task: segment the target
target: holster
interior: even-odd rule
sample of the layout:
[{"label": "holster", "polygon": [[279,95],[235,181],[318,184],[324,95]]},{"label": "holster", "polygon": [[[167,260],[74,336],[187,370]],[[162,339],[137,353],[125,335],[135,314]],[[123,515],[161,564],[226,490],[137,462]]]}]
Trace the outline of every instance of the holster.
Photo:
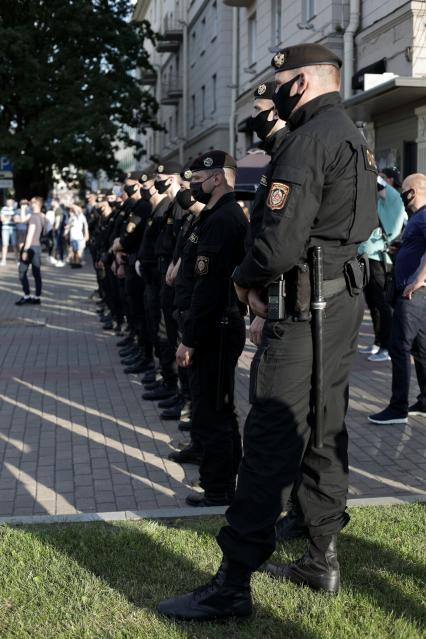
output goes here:
[{"label": "holster", "polygon": [[304,262],[297,265],[287,273],[285,277],[286,289],[286,309],[287,315],[291,315],[295,321],[309,321],[311,317],[310,307],[311,305],[311,295],[312,293],[310,268],[308,262]]},{"label": "holster", "polygon": [[369,280],[369,264],[367,255],[363,254],[362,256],[355,257],[345,263],[343,269],[345,279],[348,291],[351,296],[355,296],[360,294],[368,282]]}]

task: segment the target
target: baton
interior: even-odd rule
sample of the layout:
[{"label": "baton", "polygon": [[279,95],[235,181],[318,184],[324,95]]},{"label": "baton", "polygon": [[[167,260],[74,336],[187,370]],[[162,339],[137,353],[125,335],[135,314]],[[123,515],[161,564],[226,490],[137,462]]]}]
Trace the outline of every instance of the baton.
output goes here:
[{"label": "baton", "polygon": [[323,321],[326,304],[323,294],[323,262],[322,247],[316,246],[313,250],[313,300],[311,305],[313,318],[314,330],[314,373],[315,395],[315,445],[318,449],[323,447],[324,423],[324,373],[323,369],[324,363]]},{"label": "baton", "polygon": [[225,387],[224,372],[224,367],[225,363],[224,359],[225,335],[229,321],[228,316],[224,315],[221,320],[220,325],[219,357],[218,379],[217,382],[216,405],[216,410],[219,411],[223,409],[224,403],[224,393]]}]

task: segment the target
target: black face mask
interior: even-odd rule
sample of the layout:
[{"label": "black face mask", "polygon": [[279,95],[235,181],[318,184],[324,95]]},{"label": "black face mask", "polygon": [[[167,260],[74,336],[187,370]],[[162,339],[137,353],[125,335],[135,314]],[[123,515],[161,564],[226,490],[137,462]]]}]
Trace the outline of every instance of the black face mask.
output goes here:
[{"label": "black face mask", "polygon": [[136,193],[137,189],[138,188],[136,184],[132,184],[134,185],[125,185],[124,188],[125,193],[130,197],[131,197]]},{"label": "black face mask", "polygon": [[160,195],[165,193],[168,189],[170,185],[167,182],[167,180],[158,180],[160,181],[156,181],[154,185],[157,191]]},{"label": "black face mask", "polygon": [[413,189],[408,189],[408,190],[401,193],[400,195],[403,202],[404,207],[407,213],[411,214],[412,212],[410,208],[410,204],[414,198]]},{"label": "black face mask", "polygon": [[207,205],[211,197],[211,193],[206,193],[201,186],[213,176],[210,176],[203,181],[197,183],[191,184],[190,189],[191,194],[194,199],[199,202]]},{"label": "black face mask", "polygon": [[194,204],[194,201],[191,194],[191,190],[189,189],[184,189],[186,190],[181,190],[177,192],[176,196],[176,200],[179,205],[182,209],[187,210]]},{"label": "black face mask", "polygon": [[143,187],[141,187],[140,191],[141,197],[143,200],[148,202],[151,198],[151,196],[150,189],[147,189]]},{"label": "black face mask", "polygon": [[266,140],[266,139],[274,127],[278,119],[274,119],[269,122],[268,118],[273,109],[272,107],[270,110],[262,111],[254,117],[250,117],[247,123],[248,128],[255,133],[262,141]]},{"label": "black face mask", "polygon": [[290,96],[290,92],[294,83],[299,79],[300,75],[298,75],[282,85],[274,96],[273,99],[279,118],[285,121],[287,121],[294,108],[302,97],[303,93],[301,94],[296,93],[294,96]]}]

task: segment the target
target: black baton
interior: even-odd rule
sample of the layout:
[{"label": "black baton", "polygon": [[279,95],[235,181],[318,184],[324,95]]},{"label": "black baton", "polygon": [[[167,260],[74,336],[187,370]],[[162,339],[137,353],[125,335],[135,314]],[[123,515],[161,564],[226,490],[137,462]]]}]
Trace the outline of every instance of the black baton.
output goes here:
[{"label": "black baton", "polygon": [[313,318],[314,336],[314,359],[315,401],[315,445],[318,449],[323,447],[324,403],[324,375],[323,371],[324,359],[323,321],[326,304],[323,294],[323,262],[322,247],[316,246],[313,250],[313,300],[311,305]]},{"label": "black baton", "polygon": [[216,410],[219,411],[223,409],[224,404],[225,382],[224,378],[225,358],[224,354],[225,342],[225,335],[228,326],[229,320],[227,315],[224,315],[221,320],[220,325],[219,357],[218,378],[217,383],[216,406]]}]

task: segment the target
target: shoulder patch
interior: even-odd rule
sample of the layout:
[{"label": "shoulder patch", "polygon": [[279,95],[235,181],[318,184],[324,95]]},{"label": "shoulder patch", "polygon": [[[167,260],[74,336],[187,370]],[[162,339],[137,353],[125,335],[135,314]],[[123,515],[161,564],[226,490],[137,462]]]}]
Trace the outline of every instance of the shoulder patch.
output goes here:
[{"label": "shoulder patch", "polygon": [[195,233],[191,233],[190,237],[189,235],[189,240],[194,243],[198,243],[198,237]]},{"label": "shoulder patch", "polygon": [[291,186],[287,184],[280,182],[273,182],[271,185],[267,201],[267,206],[272,210],[279,210],[284,208],[288,199],[291,190]]},{"label": "shoulder patch", "polygon": [[198,275],[205,275],[208,273],[209,267],[209,258],[204,256],[198,256],[196,261],[195,268],[195,273]]},{"label": "shoulder patch", "polygon": [[367,147],[363,145],[362,146],[363,155],[364,159],[365,169],[371,171],[375,173],[379,172],[378,171],[376,160],[373,152]]}]

